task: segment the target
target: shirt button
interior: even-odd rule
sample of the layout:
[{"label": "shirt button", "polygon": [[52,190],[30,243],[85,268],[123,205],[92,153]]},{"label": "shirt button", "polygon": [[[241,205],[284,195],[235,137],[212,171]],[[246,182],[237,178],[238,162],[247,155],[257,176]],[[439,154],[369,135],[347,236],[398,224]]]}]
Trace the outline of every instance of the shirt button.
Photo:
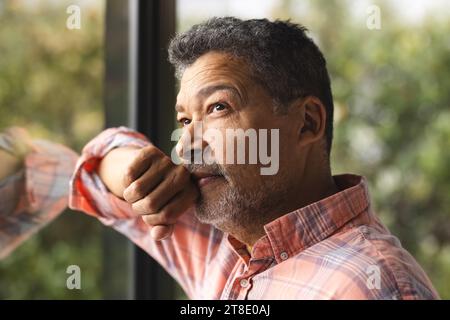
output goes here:
[{"label": "shirt button", "polygon": [[249,282],[247,279],[241,279],[240,281],[240,285],[242,288],[246,288],[248,286]]},{"label": "shirt button", "polygon": [[284,251],[280,253],[280,259],[283,260],[283,261],[288,259],[289,257],[288,253]]}]

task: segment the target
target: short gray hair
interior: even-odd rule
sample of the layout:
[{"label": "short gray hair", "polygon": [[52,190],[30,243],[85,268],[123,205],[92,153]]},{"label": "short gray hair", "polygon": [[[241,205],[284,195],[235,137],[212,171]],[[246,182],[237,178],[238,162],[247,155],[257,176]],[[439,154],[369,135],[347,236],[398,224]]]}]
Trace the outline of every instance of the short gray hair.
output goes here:
[{"label": "short gray hair", "polygon": [[224,52],[245,60],[250,67],[253,76],[267,91],[277,105],[286,106],[294,99],[308,95],[313,95],[320,99],[326,108],[327,118],[325,131],[328,155],[331,150],[333,131],[333,101],[326,61],[319,49],[312,40],[306,35],[307,29],[300,25],[287,21],[277,20],[273,22],[266,19],[241,20],[234,17],[214,18],[193,26],[187,31],[177,35],[171,40],[168,51],[169,55],[169,61],[174,65],[178,79],[186,69],[202,55],[210,51]]}]

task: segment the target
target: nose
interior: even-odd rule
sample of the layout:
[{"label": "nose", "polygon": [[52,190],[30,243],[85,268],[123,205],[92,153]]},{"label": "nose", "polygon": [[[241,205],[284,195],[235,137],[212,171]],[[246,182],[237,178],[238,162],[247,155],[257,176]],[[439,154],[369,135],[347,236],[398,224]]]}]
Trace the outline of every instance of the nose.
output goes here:
[{"label": "nose", "polygon": [[203,162],[203,154],[205,149],[207,148],[208,144],[204,139],[203,132],[203,127],[201,121],[195,121],[185,128],[182,135],[177,144],[176,148],[177,154],[181,160],[185,163],[199,163],[199,161]]}]

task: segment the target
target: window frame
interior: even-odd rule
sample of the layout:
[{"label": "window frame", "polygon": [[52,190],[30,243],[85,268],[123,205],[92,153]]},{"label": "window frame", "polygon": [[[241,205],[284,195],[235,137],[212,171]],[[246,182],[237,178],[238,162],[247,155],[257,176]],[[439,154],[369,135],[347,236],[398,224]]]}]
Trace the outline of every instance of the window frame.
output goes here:
[{"label": "window frame", "polygon": [[[174,129],[175,81],[174,73],[167,59],[167,46],[176,29],[176,0],[108,0],[106,4],[105,49],[105,84],[104,88],[105,104],[105,127],[125,125],[146,135],[150,140],[167,154],[170,154],[172,129]],[[134,245],[112,230],[104,230],[104,271],[103,286],[105,298],[150,299],[175,299],[176,283],[159,264],[140,248]],[[124,279],[115,288],[111,277],[115,279]]]}]

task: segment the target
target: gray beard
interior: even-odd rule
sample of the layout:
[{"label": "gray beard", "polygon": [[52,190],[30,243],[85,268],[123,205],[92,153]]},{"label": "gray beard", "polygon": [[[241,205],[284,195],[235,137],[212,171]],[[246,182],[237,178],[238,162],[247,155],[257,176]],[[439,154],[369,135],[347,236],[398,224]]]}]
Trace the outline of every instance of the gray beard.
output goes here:
[{"label": "gray beard", "polygon": [[221,195],[213,201],[207,201],[201,197],[197,203],[195,212],[197,217],[200,222],[212,225],[218,229],[227,232],[239,229],[249,229],[249,230],[261,228],[266,224],[282,214],[282,212],[277,212],[277,208],[282,207],[282,203],[286,200],[287,193],[285,179],[284,183],[276,183],[275,179],[271,180],[265,184],[251,190],[242,190],[238,187],[232,187],[228,185],[221,191]]}]

